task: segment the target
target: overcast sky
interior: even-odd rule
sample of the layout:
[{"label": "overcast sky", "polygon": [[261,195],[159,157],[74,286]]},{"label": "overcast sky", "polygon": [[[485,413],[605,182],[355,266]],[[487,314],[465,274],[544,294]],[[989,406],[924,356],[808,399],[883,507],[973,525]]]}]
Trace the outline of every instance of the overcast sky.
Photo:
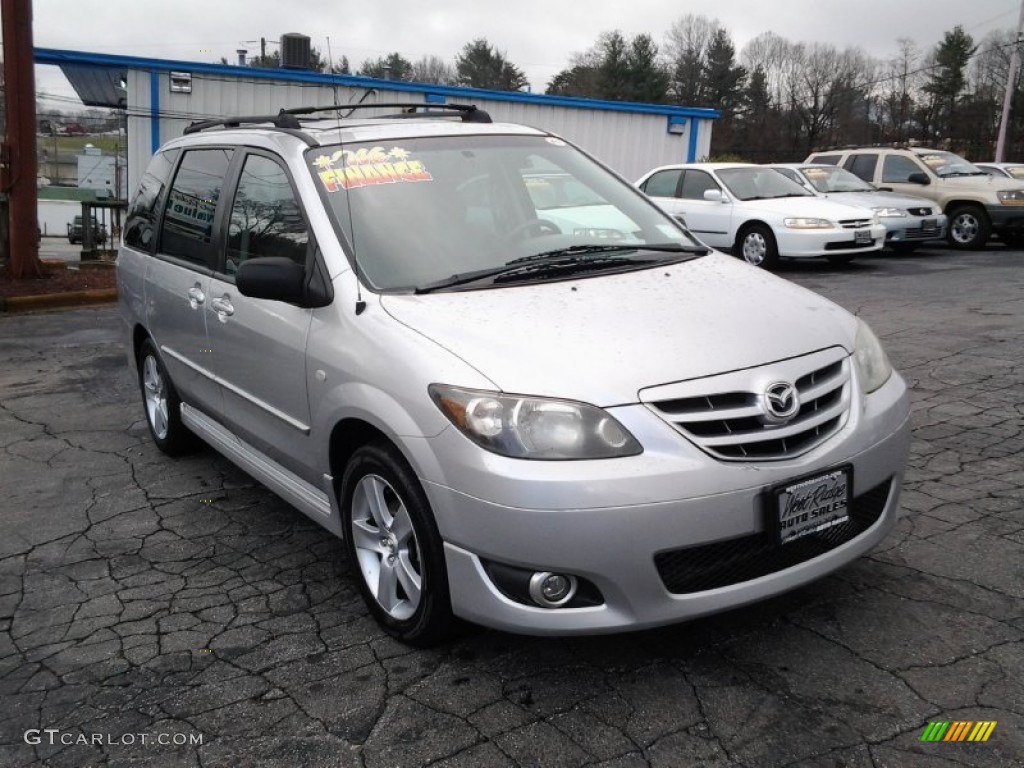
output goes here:
[{"label": "overcast sky", "polygon": [[[34,43],[42,47],[203,62],[236,61],[238,47],[258,54],[260,36],[275,41],[285,32],[305,33],[326,57],[328,37],[335,62],[346,54],[354,71],[363,61],[397,51],[411,61],[432,53],[452,62],[465,43],[483,36],[526,73],[534,91],[542,92],[553,75],[567,66],[571,55],[591,47],[602,32],[618,29],[628,37],[648,32],[659,46],[672,23],[689,12],[719,20],[731,34],[739,53],[747,41],[768,29],[794,42],[823,42],[842,48],[857,45],[873,56],[887,58],[896,52],[896,38],[908,37],[926,51],[940,41],[944,33],[960,23],[978,41],[991,31],[1016,27],[1020,0],[692,0],[682,3],[660,0],[454,0],[374,2],[367,0],[219,0],[34,0]],[[55,66],[37,67],[37,88],[60,97],[74,97],[74,92]]]}]

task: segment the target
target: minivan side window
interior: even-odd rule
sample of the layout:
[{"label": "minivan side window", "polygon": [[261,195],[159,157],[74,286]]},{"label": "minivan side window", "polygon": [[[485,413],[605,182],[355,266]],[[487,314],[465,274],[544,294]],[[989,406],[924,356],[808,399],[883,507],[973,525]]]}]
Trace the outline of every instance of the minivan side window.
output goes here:
[{"label": "minivan side window", "polygon": [[194,150],[185,152],[169,192],[164,214],[160,245],[161,253],[203,265],[207,265],[211,244],[214,216],[232,154],[230,149],[217,148]]},{"label": "minivan side window", "polygon": [[855,175],[867,182],[873,182],[878,159],[878,154],[871,154],[852,155],[847,162],[847,169]]},{"label": "minivan side window", "polygon": [[882,182],[888,182],[899,183],[908,181],[910,174],[915,173],[923,173],[922,169],[910,158],[900,155],[893,154],[886,157],[883,164],[883,169]]},{"label": "minivan side window", "polygon": [[242,262],[252,258],[271,256],[283,256],[305,265],[309,239],[308,230],[286,173],[282,167],[267,157],[253,154],[247,157],[240,176],[230,215],[225,270],[226,274],[234,274]]},{"label": "minivan side window", "polygon": [[128,210],[124,232],[124,241],[126,245],[148,253],[151,249],[156,223],[156,207],[180,150],[173,149],[157,153],[152,159]]},{"label": "minivan side window", "polygon": [[642,188],[647,195],[654,197],[675,197],[682,171],[677,169],[669,170],[660,171],[651,176],[644,184]]}]

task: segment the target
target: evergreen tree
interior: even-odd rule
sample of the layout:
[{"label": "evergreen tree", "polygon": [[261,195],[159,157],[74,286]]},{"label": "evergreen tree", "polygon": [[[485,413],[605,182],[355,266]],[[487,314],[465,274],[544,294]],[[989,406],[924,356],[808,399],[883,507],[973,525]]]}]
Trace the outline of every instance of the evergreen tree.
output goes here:
[{"label": "evergreen tree", "polygon": [[339,63],[332,66],[330,70],[332,74],[350,75],[351,73],[349,60],[347,56],[343,55]]},{"label": "evergreen tree", "polygon": [[612,100],[626,100],[631,74],[626,40],[619,31],[603,34],[599,43],[600,51],[600,62],[597,69],[597,76],[598,94],[600,98]]},{"label": "evergreen tree", "polygon": [[599,77],[597,67],[591,63],[579,63],[557,73],[548,84],[546,91],[547,95],[556,95],[595,98],[599,97],[598,81]]},{"label": "evergreen tree", "polygon": [[967,85],[966,69],[977,48],[972,37],[958,24],[954,29],[945,33],[943,41],[936,47],[934,55],[935,67],[923,89],[928,94],[932,97],[933,108],[932,119],[934,132],[940,136],[948,136],[955,120],[957,102]]},{"label": "evergreen tree", "polygon": [[409,81],[412,77],[413,65],[398,52],[394,52],[385,57],[380,57],[375,60],[365,60],[362,64],[358,73],[360,76],[401,81]]},{"label": "evergreen tree", "polygon": [[456,60],[456,75],[458,84],[469,87],[508,91],[518,91],[529,85],[525,75],[521,70],[506,59],[504,53],[495,49],[482,37],[465,45]]},{"label": "evergreen tree", "polygon": [[636,36],[630,43],[626,58],[628,81],[628,90],[624,97],[631,101],[647,103],[663,103],[666,99],[669,82],[669,77],[659,63],[658,48],[649,35],[642,34]]},{"label": "evergreen tree", "polygon": [[701,79],[701,104],[711,106],[722,111],[724,117],[728,118],[736,112],[742,100],[744,84],[747,76],[746,69],[736,63],[734,46],[725,28],[718,28],[714,33],[708,46]]}]

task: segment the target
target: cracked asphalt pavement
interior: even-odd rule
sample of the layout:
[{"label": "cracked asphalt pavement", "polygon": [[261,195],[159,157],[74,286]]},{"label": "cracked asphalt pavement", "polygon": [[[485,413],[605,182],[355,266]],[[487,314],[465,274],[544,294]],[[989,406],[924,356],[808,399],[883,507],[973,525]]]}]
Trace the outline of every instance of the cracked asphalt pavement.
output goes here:
[{"label": "cracked asphalt pavement", "polygon": [[[776,599],[707,619],[642,633],[576,639],[538,639],[479,630],[441,648],[412,651],[378,631],[359,600],[340,543],[209,449],[179,461],[161,455],[148,437],[135,381],[126,366],[113,307],[0,318],[0,765],[5,766],[488,766],[795,766],[808,767],[1024,766],[1024,254],[994,247],[982,253],[920,252],[913,256],[864,259],[844,269],[811,263],[784,268],[783,276],[823,293],[870,321],[912,389],[914,437],[900,525],[875,551],[828,578]],[[932,720],[997,721],[986,743],[921,743],[924,727]]]}]

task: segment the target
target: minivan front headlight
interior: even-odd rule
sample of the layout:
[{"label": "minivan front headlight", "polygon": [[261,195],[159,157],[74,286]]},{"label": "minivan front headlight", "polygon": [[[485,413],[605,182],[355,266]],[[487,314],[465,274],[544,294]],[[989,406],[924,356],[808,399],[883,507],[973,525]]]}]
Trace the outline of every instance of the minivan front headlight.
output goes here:
[{"label": "minivan front headlight", "polygon": [[858,329],[855,342],[854,360],[862,390],[867,394],[875,391],[888,381],[892,373],[892,367],[880,342],[868,325],[858,318]]},{"label": "minivan front headlight", "polygon": [[643,448],[622,425],[602,409],[586,404],[572,401],[514,395],[485,391],[465,389],[441,384],[432,384],[428,389],[431,397],[448,419],[464,434],[482,448],[507,457],[530,459],[558,460],[614,458],[640,454]]}]

